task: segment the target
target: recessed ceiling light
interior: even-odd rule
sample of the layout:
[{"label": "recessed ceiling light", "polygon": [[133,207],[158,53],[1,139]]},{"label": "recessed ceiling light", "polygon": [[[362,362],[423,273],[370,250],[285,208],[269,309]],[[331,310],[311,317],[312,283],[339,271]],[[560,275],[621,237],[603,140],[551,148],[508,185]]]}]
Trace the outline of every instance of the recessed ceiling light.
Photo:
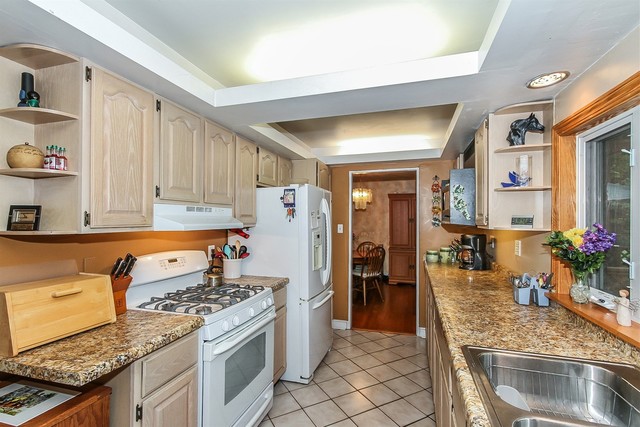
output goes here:
[{"label": "recessed ceiling light", "polygon": [[526,87],[531,89],[535,89],[547,87],[558,83],[566,79],[570,74],[568,71],[557,71],[555,72],[547,73],[539,75],[527,82]]}]

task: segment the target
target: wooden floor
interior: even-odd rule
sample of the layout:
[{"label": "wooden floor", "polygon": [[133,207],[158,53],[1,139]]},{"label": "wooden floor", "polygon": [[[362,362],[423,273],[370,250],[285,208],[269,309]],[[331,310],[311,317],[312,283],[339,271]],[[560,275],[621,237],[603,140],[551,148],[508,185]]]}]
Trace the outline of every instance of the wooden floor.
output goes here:
[{"label": "wooden floor", "polygon": [[385,283],[382,287],[384,299],[383,304],[376,289],[367,292],[367,305],[364,307],[361,294],[355,297],[352,307],[352,328],[374,331],[414,334],[416,333],[416,286],[406,284],[392,285]]}]

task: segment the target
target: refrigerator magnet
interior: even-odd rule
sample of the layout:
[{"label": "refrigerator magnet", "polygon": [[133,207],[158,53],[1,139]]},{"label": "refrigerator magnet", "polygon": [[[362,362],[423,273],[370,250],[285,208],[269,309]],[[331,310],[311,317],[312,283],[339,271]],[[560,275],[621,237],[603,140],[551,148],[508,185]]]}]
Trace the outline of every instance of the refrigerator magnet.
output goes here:
[{"label": "refrigerator magnet", "polygon": [[284,193],[282,198],[281,199],[285,208],[295,208],[295,189],[284,189]]}]

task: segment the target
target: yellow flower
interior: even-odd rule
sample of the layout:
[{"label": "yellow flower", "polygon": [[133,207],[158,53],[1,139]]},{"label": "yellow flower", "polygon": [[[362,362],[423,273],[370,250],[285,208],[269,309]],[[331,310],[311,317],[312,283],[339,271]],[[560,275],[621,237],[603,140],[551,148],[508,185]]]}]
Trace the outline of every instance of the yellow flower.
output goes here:
[{"label": "yellow flower", "polygon": [[579,247],[583,242],[583,237],[582,237],[587,229],[585,228],[574,228],[563,232],[564,237],[572,241],[572,242],[575,247]]}]

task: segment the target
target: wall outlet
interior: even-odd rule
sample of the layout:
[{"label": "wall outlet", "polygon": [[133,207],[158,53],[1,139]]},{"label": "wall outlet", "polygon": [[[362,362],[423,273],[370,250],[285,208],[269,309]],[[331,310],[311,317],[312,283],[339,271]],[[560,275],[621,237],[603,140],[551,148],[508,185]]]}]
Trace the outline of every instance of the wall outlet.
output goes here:
[{"label": "wall outlet", "polygon": [[489,245],[491,249],[495,249],[496,245],[496,240],[494,236],[492,235],[490,235],[489,238]]},{"label": "wall outlet", "polygon": [[521,245],[522,247],[521,242],[520,240],[515,240],[515,255],[517,256],[521,256]]},{"label": "wall outlet", "polygon": [[343,224],[337,224],[337,233],[343,233],[344,231]]},{"label": "wall outlet", "polygon": [[210,262],[213,258],[213,253],[215,249],[216,246],[214,245],[209,245],[207,248],[207,258]]}]

